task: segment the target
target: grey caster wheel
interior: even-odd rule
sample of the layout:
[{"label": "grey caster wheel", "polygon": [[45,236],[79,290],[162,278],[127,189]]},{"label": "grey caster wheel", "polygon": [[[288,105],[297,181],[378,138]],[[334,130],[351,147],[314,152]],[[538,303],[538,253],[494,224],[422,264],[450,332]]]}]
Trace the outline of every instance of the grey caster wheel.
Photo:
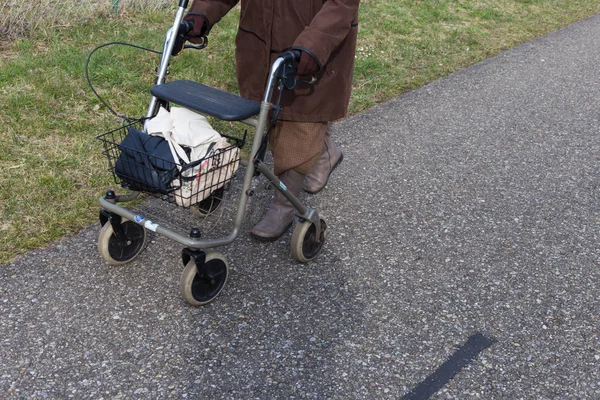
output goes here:
[{"label": "grey caster wheel", "polygon": [[123,219],[121,225],[124,234],[127,238],[121,239],[116,236],[110,221],[106,222],[99,233],[98,242],[98,250],[103,259],[108,263],[114,265],[121,265],[130,262],[138,256],[144,248],[147,236],[145,228],[131,221]]},{"label": "grey caster wheel", "polygon": [[208,196],[207,198],[198,203],[191,206],[190,209],[191,213],[197,217],[202,218],[212,214],[218,210],[222,205],[223,200],[224,196],[224,188],[219,188]]},{"label": "grey caster wheel", "polygon": [[306,220],[296,225],[291,240],[291,251],[294,258],[300,262],[305,263],[312,260],[318,255],[322,248],[326,239],[327,227],[325,221],[321,218],[321,228],[320,237],[315,240],[316,232],[316,226],[311,222]]},{"label": "grey caster wheel", "polygon": [[192,258],[188,261],[181,276],[180,285],[181,294],[188,303],[193,306],[200,306],[205,305],[211,302],[217,297],[224,287],[228,277],[228,264],[224,255],[220,253],[210,251],[206,253],[204,263],[200,268],[200,274],[195,260]]}]

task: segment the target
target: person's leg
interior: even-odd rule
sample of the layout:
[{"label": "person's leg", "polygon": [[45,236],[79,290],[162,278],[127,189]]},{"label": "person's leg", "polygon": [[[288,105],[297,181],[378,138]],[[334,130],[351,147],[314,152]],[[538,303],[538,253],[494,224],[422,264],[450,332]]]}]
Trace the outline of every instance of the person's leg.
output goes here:
[{"label": "person's leg", "polygon": [[[310,123],[283,121],[279,121],[271,133],[270,142],[274,160],[274,172],[293,195],[297,197],[301,192],[306,174],[311,171],[321,154],[323,141],[327,131],[327,123]],[[296,210],[293,205],[276,189],[274,199],[262,220],[251,229],[251,235],[262,240],[276,240],[292,225]]]},{"label": "person's leg", "polygon": [[[261,220],[250,231],[251,235],[259,239],[267,241],[275,240],[282,236],[289,228],[293,222],[296,210],[295,208],[285,197],[279,190],[275,190],[274,198],[269,208]],[[278,177],[285,185],[288,191],[297,196],[300,194],[305,176],[292,169],[290,169],[279,175]]]},{"label": "person's leg", "polygon": [[333,142],[329,133],[325,137],[323,150],[319,158],[310,172],[306,177],[304,183],[304,190],[311,194],[315,194],[321,191],[327,183],[330,175],[341,162],[343,159],[343,154],[340,147]]},{"label": "person's leg", "polygon": [[328,131],[328,122],[306,122],[278,121],[272,132],[270,133],[269,142],[274,161],[274,173],[278,175],[290,169],[294,169],[300,173],[306,175],[312,170],[323,150],[323,144]]}]

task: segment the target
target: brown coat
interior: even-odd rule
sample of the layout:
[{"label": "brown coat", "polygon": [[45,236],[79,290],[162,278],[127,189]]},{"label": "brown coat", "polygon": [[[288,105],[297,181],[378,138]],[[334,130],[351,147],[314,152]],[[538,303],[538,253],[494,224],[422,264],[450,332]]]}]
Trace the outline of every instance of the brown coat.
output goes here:
[{"label": "brown coat", "polygon": [[[317,85],[298,84],[294,91],[284,91],[282,102],[283,109],[280,118],[284,120],[317,122],[335,120],[346,116],[351,91],[358,23],[358,14],[359,0],[241,0],[241,13],[236,42],[236,66],[239,88],[242,96],[259,101],[263,99],[267,76],[273,61],[287,49],[296,48],[309,51],[318,61],[320,68]],[[209,30],[240,0],[195,0],[190,10],[207,16]]]}]

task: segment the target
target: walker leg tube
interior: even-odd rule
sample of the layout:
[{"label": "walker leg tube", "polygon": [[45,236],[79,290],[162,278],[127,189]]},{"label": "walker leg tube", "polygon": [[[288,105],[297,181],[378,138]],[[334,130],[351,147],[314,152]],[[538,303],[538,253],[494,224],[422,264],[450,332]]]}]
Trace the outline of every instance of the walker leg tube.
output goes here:
[{"label": "walker leg tube", "polygon": [[307,213],[307,208],[291,193],[287,189],[284,183],[281,182],[278,178],[264,163],[257,159],[254,163],[256,169],[266,176],[269,181],[275,186],[276,190],[279,190],[297,210],[299,215],[303,215]]},{"label": "walker leg tube", "polygon": [[316,238],[320,238],[321,226],[321,220],[316,210],[309,207],[304,206],[293,194],[289,192],[285,186],[267,166],[259,160],[255,160],[254,163],[256,169],[266,176],[269,181],[274,185],[276,190],[279,190],[286,198],[297,210],[298,217],[302,220],[307,220],[313,223],[316,229]]},{"label": "walker leg tube", "polygon": [[[254,163],[248,163],[244,179],[236,216],[234,224],[235,229],[239,231],[243,220],[248,199],[248,190],[250,189],[254,175],[255,168]],[[258,118],[254,135],[252,148],[250,154],[253,158],[261,145],[263,133],[265,132],[269,113],[271,109],[271,104],[267,102],[261,102],[261,110]]]}]

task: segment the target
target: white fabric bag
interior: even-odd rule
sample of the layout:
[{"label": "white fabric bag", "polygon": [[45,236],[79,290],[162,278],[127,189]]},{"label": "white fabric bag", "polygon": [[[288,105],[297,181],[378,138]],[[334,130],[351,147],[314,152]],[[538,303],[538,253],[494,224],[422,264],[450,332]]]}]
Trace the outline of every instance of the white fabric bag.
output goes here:
[{"label": "white fabric bag", "polygon": [[[178,205],[187,207],[201,201],[207,197],[215,190],[221,187],[233,176],[239,165],[239,149],[230,145],[209,123],[204,116],[184,108],[172,107],[170,112],[160,106],[158,114],[153,118],[147,121],[145,126],[148,134],[164,137],[168,142],[174,159],[181,174],[182,180],[176,179],[172,182],[172,187],[178,187],[174,192],[175,199]],[[188,164],[205,159],[193,168],[185,168]]]},{"label": "white fabric bag", "polygon": [[[205,157],[213,144],[222,136],[215,130],[212,127],[204,116],[184,108],[172,107],[169,113],[165,108],[160,107],[158,115],[146,122],[146,130],[149,135],[163,136],[169,143],[173,157],[180,170],[182,166],[178,161],[181,160],[186,164],[199,160]],[[198,170],[187,170],[182,173],[186,176],[193,176]],[[182,146],[187,147],[190,151],[189,157],[185,150]]]},{"label": "white fabric bag", "polygon": [[210,150],[205,161],[199,166],[193,169],[197,172],[191,177],[184,177],[182,173],[182,180],[176,179],[173,182],[173,187],[179,187],[174,192],[176,202],[179,206],[188,207],[201,201],[208,197],[211,193],[225,185],[232,177],[239,167],[239,148],[231,146],[225,138],[221,137]]}]

